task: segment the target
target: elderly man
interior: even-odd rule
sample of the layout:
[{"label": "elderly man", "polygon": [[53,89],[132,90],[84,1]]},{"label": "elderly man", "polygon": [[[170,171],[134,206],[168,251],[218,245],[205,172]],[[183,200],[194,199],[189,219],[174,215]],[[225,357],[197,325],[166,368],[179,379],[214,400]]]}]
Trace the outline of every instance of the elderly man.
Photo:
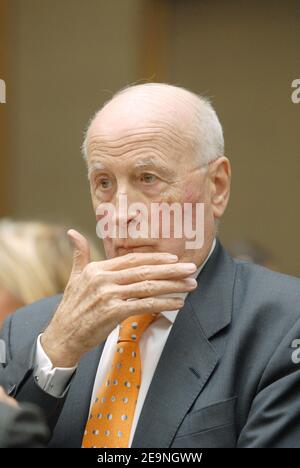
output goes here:
[{"label": "elderly man", "polygon": [[[99,226],[111,206],[117,209],[104,221],[111,225],[103,236],[107,260],[91,264],[86,240],[76,230],[68,232],[75,246],[73,270],[63,297],[53,297],[34,304],[18,312],[6,323],[2,335],[7,349],[0,381],[17,400],[34,402],[43,408],[53,431],[51,447],[300,447],[300,366],[295,354],[300,333],[300,281],[249,263],[234,260],[226,253],[216,235],[217,224],[225,210],[229,199],[231,174],[229,160],[225,157],[222,129],[216,114],[209,102],[182,88],[160,84],[131,86],[116,95],[92,118],[83,147],[87,163],[93,204]],[[132,235],[140,225],[151,224],[151,206],[158,204],[170,206],[175,203],[181,207],[193,206],[188,221],[195,226],[194,237],[200,237],[192,249],[184,228],[182,236],[174,235],[180,222],[170,215],[168,235],[163,235],[160,225],[155,237],[143,230],[143,236]],[[121,197],[126,197],[128,209],[121,208]],[[137,202],[146,209],[137,209]]]}]

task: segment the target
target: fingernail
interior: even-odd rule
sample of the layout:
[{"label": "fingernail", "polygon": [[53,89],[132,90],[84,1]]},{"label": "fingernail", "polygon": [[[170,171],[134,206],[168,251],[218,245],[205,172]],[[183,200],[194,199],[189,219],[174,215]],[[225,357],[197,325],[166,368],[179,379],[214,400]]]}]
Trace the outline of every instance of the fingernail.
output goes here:
[{"label": "fingernail", "polygon": [[197,281],[195,279],[191,278],[187,278],[185,281],[187,285],[193,287],[197,285]]},{"label": "fingernail", "polygon": [[174,261],[178,261],[178,256],[176,255],[171,255],[171,253],[168,257],[170,260]]},{"label": "fingernail", "polygon": [[192,272],[191,273],[196,271],[196,265],[193,263],[189,263],[184,265],[183,266],[184,270],[188,272]]}]

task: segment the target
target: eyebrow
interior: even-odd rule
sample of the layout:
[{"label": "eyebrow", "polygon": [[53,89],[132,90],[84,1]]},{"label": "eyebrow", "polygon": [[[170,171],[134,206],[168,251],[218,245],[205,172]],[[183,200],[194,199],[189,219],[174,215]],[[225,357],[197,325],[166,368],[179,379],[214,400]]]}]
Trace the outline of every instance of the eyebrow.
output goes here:
[{"label": "eyebrow", "polygon": [[[151,167],[153,167],[165,174],[171,176],[169,175],[173,175],[177,174],[170,168],[165,166],[166,165],[157,164],[157,162],[155,158],[149,158],[139,160],[133,165],[133,169],[148,169]],[[93,172],[104,170],[102,171],[108,170],[106,166],[100,162],[92,162],[88,167],[88,178],[89,180]]]},{"label": "eyebrow", "polygon": [[93,172],[101,170],[106,170],[106,168],[102,163],[98,162],[95,162],[88,165],[88,178],[89,180]]},{"label": "eyebrow", "polygon": [[134,166],[137,167],[141,167],[153,165],[151,166],[157,166],[157,162],[155,158],[150,157],[137,160]]},{"label": "eyebrow", "polygon": [[133,166],[134,169],[146,169],[152,167],[156,168],[156,169],[166,173],[172,173],[172,170],[164,165],[159,164],[154,158],[148,158],[146,159],[138,160]]},{"label": "eyebrow", "polygon": [[142,159],[137,161],[133,166],[136,169],[152,166],[157,167],[162,169],[166,169],[166,167],[164,167],[160,164],[157,164],[157,161],[153,158],[148,158],[146,159]]}]

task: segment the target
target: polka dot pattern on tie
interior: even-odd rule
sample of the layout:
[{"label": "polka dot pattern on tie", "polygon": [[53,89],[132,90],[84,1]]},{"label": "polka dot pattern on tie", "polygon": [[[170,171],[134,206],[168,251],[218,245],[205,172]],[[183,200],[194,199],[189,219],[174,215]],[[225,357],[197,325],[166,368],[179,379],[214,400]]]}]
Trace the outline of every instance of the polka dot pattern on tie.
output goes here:
[{"label": "polka dot pattern on tie", "polygon": [[121,323],[120,328],[118,341],[111,368],[102,385],[98,392],[85,428],[82,444],[82,448],[123,448],[128,447],[130,435],[136,404],[141,383],[141,363],[139,345],[140,338],[149,325],[155,320],[156,315],[152,314],[144,314],[130,317]]}]

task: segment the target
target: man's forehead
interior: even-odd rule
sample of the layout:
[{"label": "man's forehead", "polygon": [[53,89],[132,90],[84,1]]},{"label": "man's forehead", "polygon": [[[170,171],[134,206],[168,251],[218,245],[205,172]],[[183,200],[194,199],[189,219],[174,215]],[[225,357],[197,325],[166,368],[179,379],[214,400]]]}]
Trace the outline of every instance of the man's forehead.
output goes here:
[{"label": "man's forehead", "polygon": [[148,159],[154,159],[153,155],[160,155],[165,159],[170,153],[174,154],[179,152],[180,154],[193,152],[194,148],[194,140],[192,136],[184,132],[173,124],[165,122],[150,121],[144,124],[140,122],[133,127],[128,121],[124,126],[115,125],[111,125],[110,128],[93,125],[88,130],[86,142],[87,152],[90,157],[100,155],[121,156],[127,154],[139,155],[141,156],[147,154]]},{"label": "man's forehead", "polygon": [[147,137],[159,139],[158,138],[170,135],[176,136],[182,133],[182,130],[180,124],[170,117],[166,116],[162,117],[158,116],[142,116],[138,119],[135,119],[133,115],[130,113],[123,118],[119,115],[114,118],[107,119],[101,117],[101,115],[95,117],[87,133],[87,136],[90,141],[108,143],[113,143],[123,139],[134,139],[142,141]]},{"label": "man's forehead", "polygon": [[133,101],[126,99],[116,98],[104,106],[95,116],[89,128],[91,134],[98,133],[104,136],[108,136],[116,133],[121,134],[125,134],[137,128],[146,128],[155,126],[155,122],[165,121],[169,120],[167,115],[162,115],[162,110],[158,107],[153,105],[153,102],[150,106],[140,102]]},{"label": "man's forehead", "polygon": [[105,105],[95,116],[89,128],[88,135],[93,139],[97,134],[99,138],[108,139],[119,139],[127,136],[131,134],[138,136],[148,132],[158,134],[168,132],[174,133],[174,136],[181,134],[188,134],[191,127],[191,108],[173,97],[165,99],[163,95],[147,96],[139,96],[129,92],[122,96],[116,97]]},{"label": "man's forehead", "polygon": [[[136,158],[129,158],[124,160],[128,169],[128,164],[131,169],[142,170],[144,169],[155,168],[169,172],[173,172],[171,168],[166,162],[156,156],[143,156]],[[106,156],[98,158],[92,157],[88,163],[88,174],[90,175],[94,172],[104,171],[112,167],[119,166],[123,163],[119,160],[121,159],[115,160]]]},{"label": "man's forehead", "polygon": [[195,137],[192,127],[182,115],[176,106],[172,109],[165,108],[163,104],[144,102],[130,101],[128,95],[125,100],[120,98],[116,99],[104,106],[97,114],[91,124],[87,133],[86,144],[87,155],[90,160],[94,156],[122,156],[143,155],[159,155],[164,160],[168,160],[171,154],[174,161],[176,154],[186,155],[194,153]]}]

